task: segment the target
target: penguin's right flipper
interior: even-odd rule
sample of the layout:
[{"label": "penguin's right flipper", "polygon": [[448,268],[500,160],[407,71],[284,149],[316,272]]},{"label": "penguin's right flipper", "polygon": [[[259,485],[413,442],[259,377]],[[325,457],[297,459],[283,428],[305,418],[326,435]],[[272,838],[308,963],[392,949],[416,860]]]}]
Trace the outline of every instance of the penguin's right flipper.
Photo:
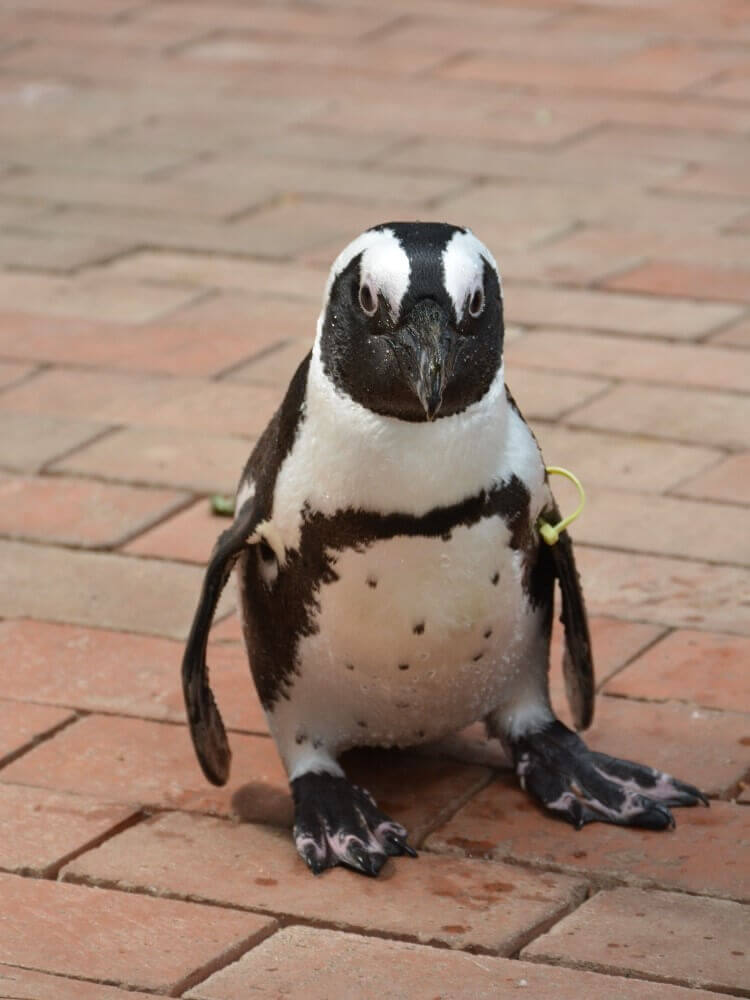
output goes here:
[{"label": "penguin's right flipper", "polygon": [[208,780],[217,785],[225,784],[229,775],[231,754],[224,725],[209,684],[206,654],[209,633],[220,596],[234,566],[261,518],[255,498],[251,496],[238,512],[232,525],[219,536],[206,570],[199,602],[194,616],[182,663],[183,690],[192,740],[201,767]]}]

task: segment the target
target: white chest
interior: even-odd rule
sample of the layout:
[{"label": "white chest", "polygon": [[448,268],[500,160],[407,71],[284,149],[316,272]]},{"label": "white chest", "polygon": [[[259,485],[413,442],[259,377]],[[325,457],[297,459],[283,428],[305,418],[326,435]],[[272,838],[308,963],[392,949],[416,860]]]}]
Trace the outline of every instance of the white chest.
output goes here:
[{"label": "white chest", "polygon": [[437,737],[483,717],[497,703],[509,678],[517,671],[537,622],[523,591],[523,552],[509,548],[509,531],[500,516],[453,529],[450,538],[400,536],[376,542],[362,551],[351,549],[332,554],[337,579],[321,587],[313,620],[315,632],[300,639],[292,700],[275,708],[275,727],[297,725],[308,737],[342,749],[354,744],[403,745]]}]

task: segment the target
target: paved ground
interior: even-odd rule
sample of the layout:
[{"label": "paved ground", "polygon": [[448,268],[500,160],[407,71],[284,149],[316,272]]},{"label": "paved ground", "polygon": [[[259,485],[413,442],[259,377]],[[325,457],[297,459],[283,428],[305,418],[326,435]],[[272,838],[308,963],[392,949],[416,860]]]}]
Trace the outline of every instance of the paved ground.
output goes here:
[{"label": "paved ground", "polygon": [[[691,989],[749,995],[750,794],[743,782],[750,766],[750,532],[750,390],[749,17],[740,0],[535,0],[531,3],[419,0],[289,5],[173,0],[0,0],[0,706],[0,997],[125,1000],[125,989],[216,1000],[248,997],[487,997],[679,999]],[[339,248],[369,223],[416,216],[470,224],[494,250],[505,276],[509,382],[552,461],[577,469],[590,490],[589,510],[574,532],[594,626],[601,693],[591,744],[676,772],[709,792],[712,808],[680,812],[676,833],[656,835],[593,826],[578,834],[532,809],[509,777],[499,753],[471,731],[435,753],[367,756],[351,766],[422,847],[420,861],[398,860],[375,883],[339,870],[313,881],[296,857],[289,838],[290,806],[281,768],[251,689],[228,596],[212,647],[213,677],[236,752],[231,784],[218,791],[201,779],[184,725],[177,667],[207,553],[220,524],[208,514],[206,494],[233,487],[243,460],[311,338],[327,266]]]}]

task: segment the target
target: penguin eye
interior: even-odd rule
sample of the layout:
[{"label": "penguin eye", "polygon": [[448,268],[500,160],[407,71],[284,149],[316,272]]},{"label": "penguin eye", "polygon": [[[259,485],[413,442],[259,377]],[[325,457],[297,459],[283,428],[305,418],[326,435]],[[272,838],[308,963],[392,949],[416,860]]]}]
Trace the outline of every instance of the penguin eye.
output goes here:
[{"label": "penguin eye", "polygon": [[359,293],[359,303],[361,308],[366,315],[372,316],[376,313],[378,306],[377,294],[373,289],[369,283],[364,283],[360,286]]},{"label": "penguin eye", "polygon": [[478,287],[471,296],[468,307],[468,312],[473,318],[477,318],[483,311],[485,302],[483,287]]}]

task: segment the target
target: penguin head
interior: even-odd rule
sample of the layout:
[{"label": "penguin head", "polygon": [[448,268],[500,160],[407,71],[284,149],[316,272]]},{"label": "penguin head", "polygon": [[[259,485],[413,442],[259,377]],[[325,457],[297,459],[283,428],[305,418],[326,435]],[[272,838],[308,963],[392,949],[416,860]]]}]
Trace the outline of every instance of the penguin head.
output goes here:
[{"label": "penguin head", "polygon": [[430,421],[458,413],[485,396],[501,365],[504,332],[501,281],[493,256],[470,230],[442,223],[399,222],[380,225],[361,234],[342,251],[331,268],[318,332],[320,355],[324,371],[337,389],[374,412],[413,422]]}]

